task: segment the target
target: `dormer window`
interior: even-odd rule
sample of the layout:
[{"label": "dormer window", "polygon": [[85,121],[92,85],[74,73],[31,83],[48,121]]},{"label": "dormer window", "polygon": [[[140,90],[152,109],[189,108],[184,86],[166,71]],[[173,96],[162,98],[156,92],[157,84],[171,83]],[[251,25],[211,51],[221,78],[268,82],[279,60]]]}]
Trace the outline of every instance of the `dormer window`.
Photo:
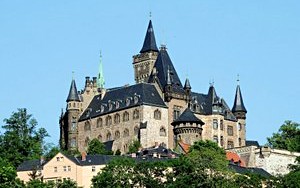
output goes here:
[{"label": "dormer window", "polygon": [[101,110],[100,108],[102,114],[103,111],[104,113],[104,107],[105,106],[101,105]]},{"label": "dormer window", "polygon": [[129,106],[130,104],[130,98],[127,98],[126,101],[126,106]]},{"label": "dormer window", "polygon": [[139,99],[138,96],[134,96],[134,104],[137,104]]},{"label": "dormer window", "polygon": [[120,106],[119,101],[116,101],[116,108],[117,110]]}]

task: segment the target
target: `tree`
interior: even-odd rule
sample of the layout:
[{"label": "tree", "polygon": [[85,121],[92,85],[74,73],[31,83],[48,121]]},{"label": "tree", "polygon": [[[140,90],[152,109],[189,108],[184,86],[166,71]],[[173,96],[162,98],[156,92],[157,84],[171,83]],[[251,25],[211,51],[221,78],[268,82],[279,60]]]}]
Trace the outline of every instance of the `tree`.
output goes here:
[{"label": "tree", "polygon": [[15,168],[21,163],[26,160],[34,159],[38,159],[43,153],[44,149],[44,138],[49,136],[46,130],[43,128],[36,130],[37,125],[37,121],[29,114],[27,114],[27,110],[24,108],[17,111],[18,112],[13,112],[10,118],[4,120],[5,125],[1,127],[5,130],[5,133],[0,136],[0,154],[13,164]]},{"label": "tree", "polygon": [[7,160],[0,158],[0,187],[2,188],[19,187],[24,187],[23,183],[18,179],[16,179],[17,176],[15,168],[10,164]]},{"label": "tree", "polygon": [[217,143],[207,140],[205,141],[199,141],[194,143],[191,147],[187,156],[192,161],[194,165],[201,169],[205,169],[222,170],[220,171],[228,170],[228,162],[226,158],[226,154],[224,149],[220,148],[217,144]]},{"label": "tree", "polygon": [[128,146],[129,150],[128,153],[137,153],[135,152],[139,151],[139,149],[141,146],[140,142],[137,140],[136,140],[132,141],[132,142],[129,146],[129,148]]},{"label": "tree", "polygon": [[272,137],[269,137],[267,138],[268,144],[270,147],[278,149],[282,149],[292,151],[300,152],[300,124],[295,122],[289,121],[285,121],[284,123],[279,129],[278,133],[273,133]]},{"label": "tree", "polygon": [[111,151],[107,151],[105,148],[104,144],[97,139],[95,138],[89,142],[87,152],[89,155],[102,154],[107,155],[111,155],[114,153]]}]

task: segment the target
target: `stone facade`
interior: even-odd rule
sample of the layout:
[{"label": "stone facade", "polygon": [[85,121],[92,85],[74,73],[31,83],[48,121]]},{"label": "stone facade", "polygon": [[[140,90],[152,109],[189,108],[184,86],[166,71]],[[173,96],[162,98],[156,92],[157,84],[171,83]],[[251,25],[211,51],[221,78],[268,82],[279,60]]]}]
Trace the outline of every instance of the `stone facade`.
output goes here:
[{"label": "stone facade", "polygon": [[284,150],[272,149],[268,147],[247,146],[245,147],[236,148],[232,149],[228,149],[231,151],[238,154],[240,157],[245,163],[247,167],[256,167],[261,168],[265,170],[269,173],[273,175],[283,175],[289,173],[289,165],[294,164],[295,164],[295,161],[296,157],[300,156],[300,153],[295,152],[291,152]]}]

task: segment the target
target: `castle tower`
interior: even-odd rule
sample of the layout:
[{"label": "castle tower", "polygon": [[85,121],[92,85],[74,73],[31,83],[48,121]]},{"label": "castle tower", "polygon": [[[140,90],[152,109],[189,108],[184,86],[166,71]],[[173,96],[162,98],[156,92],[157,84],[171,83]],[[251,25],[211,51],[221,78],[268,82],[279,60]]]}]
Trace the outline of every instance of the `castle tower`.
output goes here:
[{"label": "castle tower", "polygon": [[81,102],[76,85],[75,81],[73,78],[72,80],[68,96],[66,101],[67,103],[66,113],[61,117],[60,122],[60,126],[61,131],[60,136],[60,144],[61,148],[66,150],[69,149],[76,149],[77,145],[77,124],[81,110]]},{"label": "castle tower", "polygon": [[234,114],[238,121],[238,126],[237,124],[239,136],[238,141],[238,145],[241,146],[245,146],[246,140],[246,115],[247,111],[244,105],[242,96],[241,91],[239,84],[238,84],[236,88],[236,91],[234,103],[232,110],[233,114]]},{"label": "castle tower", "polygon": [[197,118],[189,108],[186,108],[186,109],[176,120],[172,122],[175,139],[177,143],[182,141],[182,142],[186,144],[192,145],[195,144],[193,143],[202,139],[201,135],[202,133],[202,125],[204,125],[204,122]]},{"label": "castle tower", "polygon": [[148,82],[149,77],[151,72],[152,72],[153,66],[157,58],[158,53],[158,49],[156,43],[154,32],[152,24],[152,22],[150,19],[149,23],[144,41],[143,46],[139,54],[134,56],[133,57],[134,76],[136,84],[137,83]]},{"label": "castle tower", "polygon": [[97,80],[97,89],[101,96],[101,98],[103,98],[105,94],[105,86],[104,88],[105,83],[103,71],[102,59],[102,55],[100,50],[100,60],[98,73]]}]

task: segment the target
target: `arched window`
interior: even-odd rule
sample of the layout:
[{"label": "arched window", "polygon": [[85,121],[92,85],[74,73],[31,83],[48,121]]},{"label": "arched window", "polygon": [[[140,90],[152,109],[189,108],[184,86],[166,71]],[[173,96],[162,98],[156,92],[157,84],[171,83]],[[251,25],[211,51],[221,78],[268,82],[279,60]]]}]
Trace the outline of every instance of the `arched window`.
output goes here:
[{"label": "arched window", "polygon": [[222,135],[220,138],[220,143],[223,148],[224,145],[224,139]]},{"label": "arched window", "polygon": [[137,109],[135,109],[133,113],[133,119],[139,119],[139,110]]},{"label": "arched window", "polygon": [[159,136],[166,136],[166,129],[163,127],[161,127],[160,130],[159,134],[161,135]]},{"label": "arched window", "polygon": [[128,137],[129,135],[129,130],[127,129],[125,129],[123,135],[123,137]]},{"label": "arched window", "polygon": [[110,132],[108,132],[106,136],[106,140],[108,141],[112,140],[112,137]]},{"label": "arched window", "polygon": [[86,137],[85,141],[84,146],[87,147],[90,141],[89,137]]},{"label": "arched window", "polygon": [[161,118],[161,113],[159,109],[156,109],[154,112],[154,118],[158,120],[162,119]]},{"label": "arched window", "polygon": [[114,118],[114,122],[115,124],[119,124],[120,122],[120,116],[117,112],[117,114],[115,114]]},{"label": "arched window", "polygon": [[107,116],[106,119],[106,126],[110,126],[112,124],[112,120],[111,116]]},{"label": "arched window", "polygon": [[76,138],[72,138],[71,140],[71,144],[70,144],[72,148],[75,148],[76,146]]},{"label": "arched window", "polygon": [[239,143],[240,148],[242,146],[242,142],[241,138],[238,139]]},{"label": "arched window", "polygon": [[98,136],[98,140],[101,142],[103,142],[103,139],[101,134],[99,135]]},{"label": "arched window", "polygon": [[77,125],[76,117],[72,117],[72,131],[76,131]]},{"label": "arched window", "polygon": [[129,114],[126,110],[123,114],[123,120],[124,122],[129,121]]},{"label": "arched window", "polygon": [[136,125],[134,128],[134,134],[136,137],[139,133],[139,129]]},{"label": "arched window", "polygon": [[86,121],[84,127],[85,132],[86,131],[90,131],[91,130],[91,126],[89,121]]},{"label": "arched window", "polygon": [[102,122],[103,124],[102,118],[98,118],[97,121],[97,128],[102,127]]},{"label": "arched window", "polygon": [[115,133],[115,139],[119,139],[120,137],[120,133],[121,132],[117,131]]}]

